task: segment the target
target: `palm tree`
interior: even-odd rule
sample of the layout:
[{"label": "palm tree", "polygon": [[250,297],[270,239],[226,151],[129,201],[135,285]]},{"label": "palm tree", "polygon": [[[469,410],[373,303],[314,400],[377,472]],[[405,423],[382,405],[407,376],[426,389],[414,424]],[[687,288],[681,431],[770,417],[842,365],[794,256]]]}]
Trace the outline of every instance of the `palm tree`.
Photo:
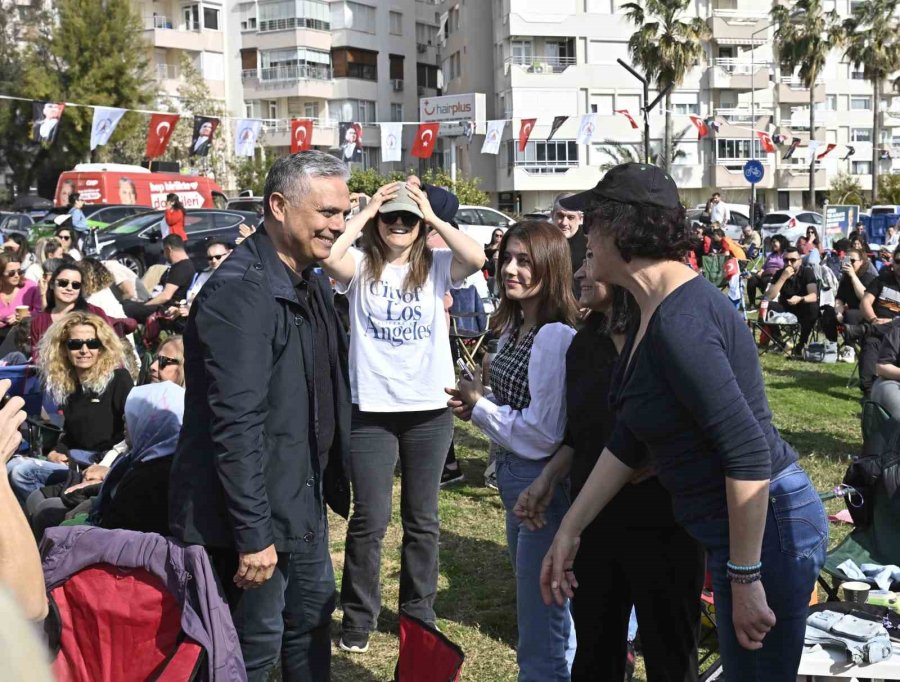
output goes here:
[{"label": "palm tree", "polygon": [[[782,66],[793,72],[799,66],[799,78],[810,94],[810,141],[815,137],[815,83],[822,72],[833,41],[839,40],[836,12],[825,12],[823,0],[796,0],[790,8],[784,5],[775,5],[769,13],[774,27],[774,49]],[[811,208],[815,209],[815,155],[812,156],[809,172],[809,193]]]},{"label": "palm tree", "polygon": [[665,98],[665,128],[663,161],[667,170],[672,157],[672,145],[671,90],[682,83],[689,69],[693,68],[704,56],[703,40],[710,36],[711,32],[704,20],[698,17],[690,18],[684,16],[691,6],[691,0],[644,0],[640,2],[629,2],[622,5],[627,18],[636,28],[628,43],[629,53],[634,63],[643,68],[648,79],[654,80],[659,91],[669,88]]},{"label": "palm tree", "polygon": [[900,27],[894,14],[900,5],[900,0],[864,0],[853,9],[850,17],[843,22],[842,35],[846,58],[858,68],[862,64],[865,78],[872,83],[874,96],[872,152],[872,203],[876,203],[879,191],[878,183],[879,147],[881,139],[880,102],[884,81],[900,68],[900,44],[895,37]]},{"label": "palm tree", "polygon": [[[644,163],[648,160],[644,155],[644,147],[643,142],[628,143],[608,141],[598,147],[599,151],[607,157],[599,166],[599,170],[605,172],[618,165],[626,163]],[[672,154],[669,158],[669,165],[673,164],[677,159],[685,157],[687,152],[677,147],[687,134],[696,130],[695,126],[689,125],[680,132],[674,135]],[[662,166],[663,159],[659,150],[651,152],[651,158],[656,165]]]}]

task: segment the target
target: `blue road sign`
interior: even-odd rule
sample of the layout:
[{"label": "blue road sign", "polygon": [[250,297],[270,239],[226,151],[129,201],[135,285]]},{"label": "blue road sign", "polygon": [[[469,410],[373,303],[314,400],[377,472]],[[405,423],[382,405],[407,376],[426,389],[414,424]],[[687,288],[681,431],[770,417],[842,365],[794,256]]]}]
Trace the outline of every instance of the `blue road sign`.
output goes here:
[{"label": "blue road sign", "polygon": [[743,173],[746,180],[752,184],[760,183],[764,176],[764,168],[761,162],[754,159],[752,159],[747,161],[743,167]]}]

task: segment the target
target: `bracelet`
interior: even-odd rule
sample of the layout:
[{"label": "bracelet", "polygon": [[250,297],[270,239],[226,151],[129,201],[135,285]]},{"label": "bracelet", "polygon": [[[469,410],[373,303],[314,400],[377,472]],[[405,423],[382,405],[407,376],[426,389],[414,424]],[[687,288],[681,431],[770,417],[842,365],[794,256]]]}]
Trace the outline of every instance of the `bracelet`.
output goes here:
[{"label": "bracelet", "polygon": [[760,571],[752,573],[739,573],[728,570],[727,572],[727,576],[730,582],[738,584],[750,584],[761,580],[762,576]]},{"label": "bracelet", "polygon": [[736,564],[730,561],[728,561],[726,565],[727,570],[736,573],[752,573],[759,572],[762,567],[762,562],[758,562],[750,565],[744,565]]}]

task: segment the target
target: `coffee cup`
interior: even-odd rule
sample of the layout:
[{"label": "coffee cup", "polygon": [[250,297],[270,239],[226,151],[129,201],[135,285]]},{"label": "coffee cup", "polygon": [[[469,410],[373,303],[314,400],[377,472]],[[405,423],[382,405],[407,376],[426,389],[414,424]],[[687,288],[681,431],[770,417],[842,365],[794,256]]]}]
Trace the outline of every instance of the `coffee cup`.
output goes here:
[{"label": "coffee cup", "polygon": [[26,305],[20,305],[15,308],[16,319],[21,320],[25,318],[30,316],[30,307]]},{"label": "coffee cup", "polygon": [[866,602],[871,588],[869,584],[859,581],[843,582],[840,587],[843,592],[845,602],[862,604]]}]

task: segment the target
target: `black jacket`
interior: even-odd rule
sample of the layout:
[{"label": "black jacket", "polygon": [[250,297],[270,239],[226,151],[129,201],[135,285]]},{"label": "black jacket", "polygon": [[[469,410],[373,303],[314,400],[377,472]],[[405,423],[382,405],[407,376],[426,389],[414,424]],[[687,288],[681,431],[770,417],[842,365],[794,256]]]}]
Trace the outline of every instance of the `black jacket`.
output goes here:
[{"label": "black jacket", "polygon": [[[351,402],[349,383],[347,338],[338,323],[337,360],[333,388],[335,407],[335,433],[324,476],[319,471],[316,441],[314,365],[327,350],[315,347],[313,329],[269,237],[263,229],[242,243],[205,284],[192,306],[185,333],[185,372],[186,392],[184,422],[171,471],[169,505],[171,533],[186,543],[235,549],[239,552],[257,552],[274,543],[277,551],[301,551],[315,541],[324,513],[323,498],[340,515],[349,514],[349,486],[342,466],[349,451]],[[329,315],[335,315],[329,283],[325,276],[314,276],[309,287],[319,287]]]}]

